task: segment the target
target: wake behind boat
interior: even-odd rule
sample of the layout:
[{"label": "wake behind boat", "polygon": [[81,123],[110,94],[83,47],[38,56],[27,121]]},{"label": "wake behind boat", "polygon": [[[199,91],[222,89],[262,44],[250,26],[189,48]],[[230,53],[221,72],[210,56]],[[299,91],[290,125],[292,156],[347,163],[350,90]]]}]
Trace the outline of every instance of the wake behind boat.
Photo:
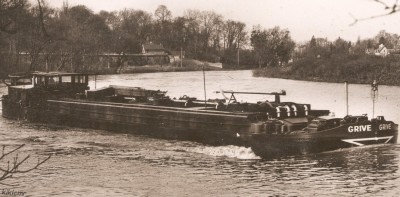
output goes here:
[{"label": "wake behind boat", "polygon": [[[292,102],[281,102],[280,97],[286,95],[286,91],[269,93],[249,92],[220,91],[225,95],[226,99],[202,100],[185,95],[177,99],[172,99],[166,95],[167,91],[149,90],[137,87],[111,86],[104,88],[89,90],[89,75],[77,73],[45,73],[37,72],[29,76],[10,76],[10,82],[8,86],[8,95],[4,95],[2,99],[3,117],[67,125],[140,133],[168,138],[191,140],[213,145],[235,145],[251,147],[256,154],[266,157],[320,152],[355,146],[374,144],[397,143],[398,125],[381,116],[371,119],[364,115],[360,116],[347,116],[340,118],[329,116],[330,110],[318,110],[312,109],[310,104],[304,104]],[[262,101],[255,103],[243,103],[236,100],[237,94],[262,94],[274,97],[274,101]],[[31,84],[26,83],[27,78],[31,79]]]}]

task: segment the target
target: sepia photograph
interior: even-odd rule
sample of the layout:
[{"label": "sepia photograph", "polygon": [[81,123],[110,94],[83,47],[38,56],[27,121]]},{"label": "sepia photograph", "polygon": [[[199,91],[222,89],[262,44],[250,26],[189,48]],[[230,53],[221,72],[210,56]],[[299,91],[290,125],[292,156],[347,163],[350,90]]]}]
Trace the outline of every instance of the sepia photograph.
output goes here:
[{"label": "sepia photograph", "polygon": [[126,197],[191,196],[396,196],[400,195],[400,146],[398,142],[398,125],[400,121],[400,4],[397,0],[133,0],[0,0],[0,197],[30,196],[35,197],[60,196]]}]

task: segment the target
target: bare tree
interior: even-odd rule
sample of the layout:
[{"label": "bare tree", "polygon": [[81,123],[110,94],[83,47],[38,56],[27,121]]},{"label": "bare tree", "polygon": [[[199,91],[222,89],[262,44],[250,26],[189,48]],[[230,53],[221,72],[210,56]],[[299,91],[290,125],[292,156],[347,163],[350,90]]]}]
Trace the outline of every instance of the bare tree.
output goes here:
[{"label": "bare tree", "polygon": [[201,22],[200,28],[202,40],[203,42],[203,47],[206,53],[207,53],[210,39],[217,26],[222,22],[222,16],[215,13],[216,12],[208,11],[202,11],[200,16]]},{"label": "bare tree", "polygon": [[[6,163],[6,167],[2,166],[0,166],[0,185],[5,185],[10,186],[10,184],[3,183],[4,180],[8,179],[13,178],[15,174],[22,174],[27,173],[36,169],[41,165],[51,158],[51,155],[46,158],[42,160],[38,160],[37,164],[31,167],[29,167],[25,169],[21,169],[26,162],[27,162],[30,157],[30,155],[25,156],[21,159],[18,154],[17,151],[21,149],[21,148],[25,146],[25,144],[23,144],[9,151],[5,151],[6,147],[4,144],[2,149],[2,153],[0,157],[0,162],[2,162]],[[12,158],[11,162],[10,160],[6,160],[7,157],[11,157]]]},{"label": "bare tree", "polygon": [[226,40],[225,39],[226,48],[231,49],[236,49],[240,43],[240,46],[245,40],[247,33],[245,30],[246,25],[244,23],[230,20],[228,20],[225,24],[225,32],[224,30],[225,35],[224,36]]},{"label": "bare tree", "polygon": [[172,17],[171,11],[169,10],[168,9],[165,5],[159,5],[155,12],[155,15],[157,19],[160,23],[162,23],[166,21],[170,21]]}]

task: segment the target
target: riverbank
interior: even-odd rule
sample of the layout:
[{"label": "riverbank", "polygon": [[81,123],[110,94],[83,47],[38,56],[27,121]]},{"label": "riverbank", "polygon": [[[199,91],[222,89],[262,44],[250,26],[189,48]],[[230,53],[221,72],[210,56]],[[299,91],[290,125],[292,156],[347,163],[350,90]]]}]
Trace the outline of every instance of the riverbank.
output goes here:
[{"label": "riverbank", "polygon": [[165,65],[156,65],[134,66],[124,66],[119,70],[116,72],[120,74],[125,73],[144,73],[165,72],[178,72],[193,71],[208,70],[206,71],[215,70],[220,70],[223,68],[215,64],[191,59],[186,59],[188,60],[183,60],[181,65],[180,61],[175,62]]},{"label": "riverbank", "polygon": [[[70,67],[64,67],[64,69],[61,69],[60,72],[69,72],[88,73],[100,75],[104,75],[128,73],[144,73],[167,72],[175,72],[198,71],[202,70],[211,71],[222,70],[222,63],[213,63],[200,61],[192,59],[185,59],[181,62],[177,61],[167,64],[161,65],[154,65],[136,66],[124,64],[123,66],[118,68],[115,64],[106,65],[95,61],[95,62],[85,64],[84,66],[78,67],[74,70],[71,70]],[[19,72],[24,73],[31,66],[28,64],[21,64],[18,68],[14,68],[13,71],[0,71],[0,79],[6,79],[9,73],[14,73]],[[36,66],[36,71],[41,71],[45,72],[45,64],[40,64],[40,66]],[[52,71],[57,68],[50,67],[49,70]]]},{"label": "riverbank", "polygon": [[400,86],[400,57],[396,56],[389,56],[385,58],[367,55],[350,55],[346,56],[335,56],[328,58],[321,59],[312,57],[308,57],[301,59],[282,67],[270,67],[253,70],[253,76],[258,77],[278,78],[310,81],[331,82],[341,82],[348,81],[349,83],[360,84],[370,84],[375,80],[382,85],[393,85]]}]

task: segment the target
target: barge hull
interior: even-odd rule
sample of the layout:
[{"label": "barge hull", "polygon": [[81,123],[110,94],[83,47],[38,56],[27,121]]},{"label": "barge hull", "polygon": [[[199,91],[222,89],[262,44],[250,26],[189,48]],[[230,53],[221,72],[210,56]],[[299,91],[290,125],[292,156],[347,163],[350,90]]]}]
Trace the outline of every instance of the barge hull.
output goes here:
[{"label": "barge hull", "polygon": [[171,139],[191,140],[212,145],[226,145],[231,144],[241,146],[246,146],[244,138],[251,130],[251,123],[245,115],[224,113],[220,114],[211,113],[206,110],[180,109],[169,107],[161,107],[132,104],[104,103],[75,100],[48,100],[45,114],[41,109],[31,110],[28,120],[35,121],[98,129],[136,133]]},{"label": "barge hull", "polygon": [[[252,124],[245,115],[223,113],[215,114],[214,111],[186,109],[180,109],[168,107],[151,106],[132,104],[104,103],[76,100],[49,100],[47,103],[46,117],[40,121],[45,122],[98,129],[127,132],[141,134],[170,139],[190,140],[212,145],[233,145],[251,147],[256,154],[265,158],[285,156],[285,155],[306,154],[320,152],[365,145],[375,144],[396,143],[397,139],[397,125],[390,122],[384,122],[393,125],[392,130],[363,132],[349,134],[347,130],[348,125],[335,128],[335,129],[317,133],[287,133],[277,134],[255,133],[252,129]],[[36,113],[43,114],[39,109]],[[39,117],[38,114],[32,116]],[[377,129],[377,125],[372,127]]]}]

